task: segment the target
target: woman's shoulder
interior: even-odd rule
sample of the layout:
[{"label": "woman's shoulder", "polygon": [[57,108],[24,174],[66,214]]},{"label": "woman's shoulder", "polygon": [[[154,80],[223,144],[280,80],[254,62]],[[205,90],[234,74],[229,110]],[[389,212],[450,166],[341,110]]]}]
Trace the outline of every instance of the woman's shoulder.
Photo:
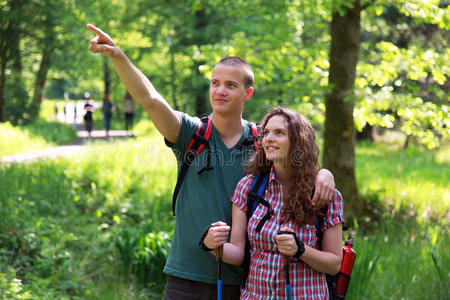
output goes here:
[{"label": "woman's shoulder", "polygon": [[231,201],[238,206],[241,210],[246,211],[247,199],[250,188],[254,178],[256,176],[252,174],[248,174],[241,178],[236,187],[233,193],[233,195]]},{"label": "woman's shoulder", "polygon": [[238,186],[244,186],[251,185],[251,184],[256,176],[257,175],[252,174],[248,174],[246,175],[242,178],[240,180],[238,184]]}]

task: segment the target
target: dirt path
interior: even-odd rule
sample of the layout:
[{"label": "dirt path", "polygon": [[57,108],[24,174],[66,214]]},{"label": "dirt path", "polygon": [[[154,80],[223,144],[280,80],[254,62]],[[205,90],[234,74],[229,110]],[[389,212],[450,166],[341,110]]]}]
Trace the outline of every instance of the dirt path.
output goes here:
[{"label": "dirt path", "polygon": [[104,130],[93,130],[90,138],[84,127],[80,122],[82,121],[77,120],[77,123],[71,123],[77,131],[78,139],[69,145],[58,146],[45,149],[16,154],[5,156],[0,158],[0,162],[30,162],[42,159],[50,159],[58,157],[67,157],[83,153],[89,149],[89,145],[86,145],[86,142],[93,141],[111,141],[119,139],[123,139],[132,138],[133,136],[128,135],[126,131],[116,130],[110,130],[108,139]]}]

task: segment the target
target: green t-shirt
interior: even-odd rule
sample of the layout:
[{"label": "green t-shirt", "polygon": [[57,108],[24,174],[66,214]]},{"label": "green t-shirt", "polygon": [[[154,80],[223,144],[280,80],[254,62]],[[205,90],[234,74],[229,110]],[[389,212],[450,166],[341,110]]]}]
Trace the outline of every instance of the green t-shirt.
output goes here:
[{"label": "green t-shirt", "polygon": [[[199,241],[208,225],[219,220],[231,225],[231,212],[232,204],[230,200],[237,183],[245,174],[243,167],[243,162],[248,159],[254,150],[252,146],[242,147],[242,142],[247,138],[252,136],[250,127],[246,120],[243,135],[236,145],[231,148],[226,147],[214,125],[211,126],[212,132],[209,142],[210,152],[210,164],[214,169],[197,174],[206,166],[208,160],[206,147],[193,161],[188,170],[179,193],[176,205],[176,220],[172,245],[169,256],[164,269],[164,273],[177,277],[213,284],[217,282],[217,265],[214,256],[207,252],[201,250],[198,245]],[[200,122],[199,118],[194,118],[184,113],[179,113],[181,121],[181,128],[177,141],[172,145],[166,141],[167,146],[171,147],[177,159],[179,166],[194,133],[198,128]],[[241,267],[223,263],[222,268],[222,280],[224,284],[231,284],[240,285],[242,278],[242,272]]]}]

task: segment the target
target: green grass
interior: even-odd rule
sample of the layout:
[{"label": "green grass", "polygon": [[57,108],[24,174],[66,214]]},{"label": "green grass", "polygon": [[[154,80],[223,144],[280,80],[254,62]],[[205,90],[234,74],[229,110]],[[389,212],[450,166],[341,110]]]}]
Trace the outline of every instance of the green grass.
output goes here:
[{"label": "green grass", "polygon": [[[4,270],[14,268],[16,277],[22,279],[21,291],[31,293],[34,299],[105,299],[102,292],[118,286],[125,286],[128,291],[122,290],[117,293],[129,295],[132,300],[137,294],[149,295],[161,293],[165,278],[160,272],[167,255],[173,223],[169,201],[175,174],[174,159],[159,137],[107,143],[93,143],[90,151],[71,160],[62,159],[41,161],[37,163],[0,165],[0,208],[4,216],[0,221],[0,274],[5,274]],[[144,279],[137,271],[160,283],[149,286],[144,285]],[[149,261],[148,267],[139,267],[146,265],[141,261]],[[143,236],[142,244],[136,243]],[[151,254],[144,249],[153,249]],[[154,273],[160,276],[156,280]],[[128,236],[123,235],[128,230]]]},{"label": "green grass", "polygon": [[49,122],[42,119],[39,119],[26,126],[13,126],[9,123],[0,123],[0,157],[12,154],[21,153],[34,150],[38,150],[54,146],[67,144],[77,139],[76,131],[69,125],[56,122]]},{"label": "green grass", "polygon": [[450,257],[447,247],[450,241],[449,232],[450,193],[448,187],[450,175],[449,147],[443,147],[436,151],[424,151],[416,148],[393,150],[384,144],[362,143],[357,145],[357,178],[360,191],[365,199],[375,198],[383,204],[383,209],[379,214],[379,220],[371,220],[370,229],[360,228],[356,222],[353,232],[356,236],[355,249],[358,254],[347,299],[449,299]]},{"label": "green grass", "polygon": [[[0,278],[0,298],[7,298],[15,292],[15,298],[28,296],[32,299],[161,299],[165,279],[162,270],[169,248],[173,225],[171,213],[171,196],[176,174],[176,164],[170,151],[149,121],[143,121],[135,126],[135,133],[144,137],[131,140],[89,143],[91,150],[71,159],[48,160],[25,164],[0,164]],[[392,150],[383,145],[362,143],[357,145],[357,181],[363,197],[379,202],[385,206],[379,214],[380,219],[369,228],[362,227],[368,222],[351,223],[357,257],[347,299],[449,299],[450,256],[448,251],[449,237],[449,147],[444,147],[437,151],[423,151],[418,149]]]},{"label": "green grass", "polygon": [[414,148],[398,150],[391,150],[384,144],[363,144],[358,145],[356,152],[357,156],[356,163],[358,185],[362,194],[376,194],[378,198],[383,200],[384,204],[392,207],[397,210],[402,206],[408,207],[420,218],[438,218],[450,211],[450,192],[449,188],[450,176],[450,147],[446,146],[436,151],[424,151]]}]

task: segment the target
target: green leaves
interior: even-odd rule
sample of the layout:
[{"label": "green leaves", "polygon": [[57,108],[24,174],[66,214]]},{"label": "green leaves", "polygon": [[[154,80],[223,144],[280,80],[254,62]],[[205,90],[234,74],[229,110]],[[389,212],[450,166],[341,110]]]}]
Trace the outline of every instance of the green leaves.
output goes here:
[{"label": "green leaves", "polygon": [[429,0],[425,1],[421,0],[410,0],[399,2],[398,6],[401,12],[408,16],[413,17],[416,22],[421,23],[427,23],[434,24],[438,25],[441,29],[450,30],[450,6],[444,3],[441,7],[441,0]]}]

